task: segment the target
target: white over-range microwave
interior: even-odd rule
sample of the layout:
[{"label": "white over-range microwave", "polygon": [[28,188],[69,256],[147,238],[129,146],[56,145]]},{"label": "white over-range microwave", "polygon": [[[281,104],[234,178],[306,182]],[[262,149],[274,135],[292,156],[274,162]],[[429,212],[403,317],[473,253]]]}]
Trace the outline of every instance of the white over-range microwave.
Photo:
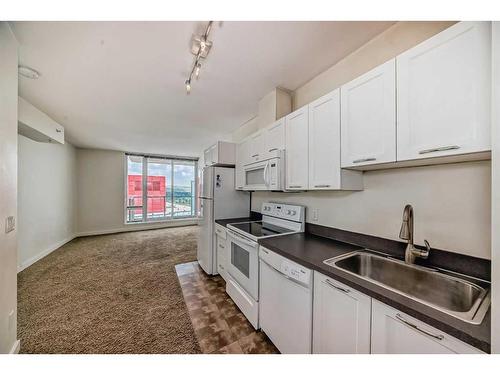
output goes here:
[{"label": "white over-range microwave", "polygon": [[285,165],[284,151],[278,151],[277,156],[269,159],[260,161],[243,166],[244,174],[244,190],[259,191],[259,190],[280,191],[285,190]]}]

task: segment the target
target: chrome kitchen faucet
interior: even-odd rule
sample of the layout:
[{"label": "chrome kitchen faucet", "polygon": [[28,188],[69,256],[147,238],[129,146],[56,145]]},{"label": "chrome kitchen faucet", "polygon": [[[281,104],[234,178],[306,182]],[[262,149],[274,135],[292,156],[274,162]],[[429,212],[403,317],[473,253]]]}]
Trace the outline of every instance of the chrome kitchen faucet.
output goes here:
[{"label": "chrome kitchen faucet", "polygon": [[431,248],[427,240],[424,241],[426,248],[425,250],[421,250],[414,247],[414,230],[413,207],[409,204],[407,204],[404,209],[403,214],[403,219],[399,235],[400,238],[408,242],[405,252],[405,262],[408,264],[414,264],[416,257],[427,259]]}]

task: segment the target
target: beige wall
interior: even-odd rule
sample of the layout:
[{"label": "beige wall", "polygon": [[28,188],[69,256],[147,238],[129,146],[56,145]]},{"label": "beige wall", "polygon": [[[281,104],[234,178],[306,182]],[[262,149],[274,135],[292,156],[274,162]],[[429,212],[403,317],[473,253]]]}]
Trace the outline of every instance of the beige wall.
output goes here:
[{"label": "beige wall", "polygon": [[[287,193],[253,193],[252,198],[252,209],[260,212],[260,207],[263,201],[291,202],[307,206],[306,221],[323,225],[397,240],[401,224],[403,208],[408,203],[413,204],[415,217],[415,242],[421,245],[426,238],[432,247],[490,259],[490,161],[482,162],[465,163],[365,172],[364,177],[365,190],[358,192],[323,192]],[[318,221],[313,221],[313,210],[318,210]]]},{"label": "beige wall", "polygon": [[[258,192],[253,194],[252,209],[260,211],[260,203],[269,200],[298,203],[307,206],[307,221],[323,225],[394,239],[398,239],[403,207],[408,202],[414,206],[416,218],[415,222],[416,242],[422,245],[424,237],[434,247],[484,258],[491,258],[490,234],[491,170],[490,161],[364,172],[365,189],[360,192],[333,192],[275,193]],[[367,71],[450,26],[454,22],[399,22],[341,61],[296,90],[294,97],[294,109],[303,106]],[[314,208],[319,210],[318,221],[311,221]]]},{"label": "beige wall", "polygon": [[76,172],[76,150],[71,144],[41,143],[19,135],[18,140],[18,266],[20,270],[25,268],[73,238],[76,231],[76,205],[77,195]]},{"label": "beige wall", "polygon": [[6,22],[0,22],[0,165],[0,353],[7,353],[16,349],[17,335],[17,229],[7,234],[4,229],[5,219],[9,216],[16,217],[17,209],[17,104],[18,88],[17,67],[18,63],[17,42]]},{"label": "beige wall", "polygon": [[182,225],[195,224],[196,220],[178,220],[170,222],[150,224],[124,224],[125,175],[125,158],[124,153],[116,151],[85,149],[77,149],[77,182],[78,186],[77,225],[79,235],[85,235],[123,231]]}]

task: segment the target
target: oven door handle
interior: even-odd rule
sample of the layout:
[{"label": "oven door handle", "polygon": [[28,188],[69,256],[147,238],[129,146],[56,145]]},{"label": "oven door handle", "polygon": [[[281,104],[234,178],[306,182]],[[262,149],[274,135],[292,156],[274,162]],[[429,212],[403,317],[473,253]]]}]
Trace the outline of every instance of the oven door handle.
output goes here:
[{"label": "oven door handle", "polygon": [[236,233],[230,229],[229,230],[227,233],[228,235],[237,241],[244,243],[244,244],[253,248],[256,248],[257,244],[257,243],[249,241],[244,237]]}]

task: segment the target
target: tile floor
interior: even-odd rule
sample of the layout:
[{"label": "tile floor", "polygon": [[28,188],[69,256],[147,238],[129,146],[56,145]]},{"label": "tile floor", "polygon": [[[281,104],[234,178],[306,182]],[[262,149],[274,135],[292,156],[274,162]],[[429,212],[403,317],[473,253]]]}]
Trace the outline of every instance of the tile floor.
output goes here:
[{"label": "tile floor", "polygon": [[193,326],[202,351],[206,353],[247,354],[245,353],[265,354],[280,353],[263,332],[255,330],[238,308],[226,293],[224,280],[219,276],[207,276],[199,266],[197,261],[176,265],[176,271]]}]

